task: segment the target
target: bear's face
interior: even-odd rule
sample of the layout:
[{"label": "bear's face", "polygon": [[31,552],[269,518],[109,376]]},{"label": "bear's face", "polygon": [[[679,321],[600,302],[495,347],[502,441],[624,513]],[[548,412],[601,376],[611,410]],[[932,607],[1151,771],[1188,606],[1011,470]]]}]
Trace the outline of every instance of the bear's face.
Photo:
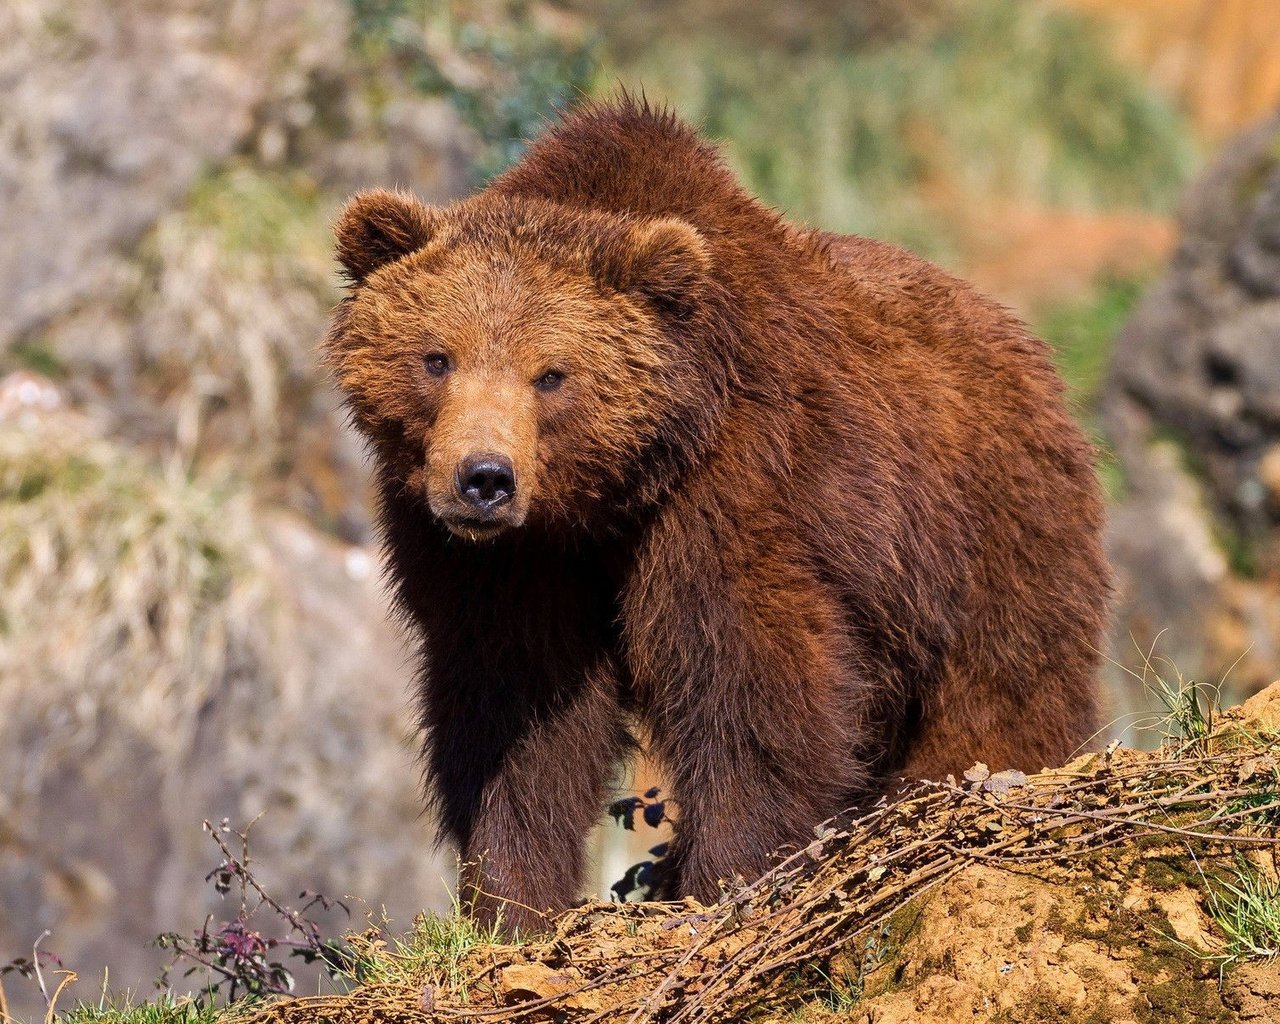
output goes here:
[{"label": "bear's face", "polygon": [[707,267],[706,249],[695,229],[678,220],[638,223],[599,215],[582,216],[540,204],[473,202],[439,212],[397,193],[370,193],[355,197],[338,224],[338,253],[355,287],[335,318],[326,347],[358,426],[371,438],[385,471],[424,501],[453,534],[469,540],[484,540],[532,521],[571,525],[598,518],[602,504],[627,489],[630,471],[659,438],[673,430],[696,391],[675,336],[696,310]]}]

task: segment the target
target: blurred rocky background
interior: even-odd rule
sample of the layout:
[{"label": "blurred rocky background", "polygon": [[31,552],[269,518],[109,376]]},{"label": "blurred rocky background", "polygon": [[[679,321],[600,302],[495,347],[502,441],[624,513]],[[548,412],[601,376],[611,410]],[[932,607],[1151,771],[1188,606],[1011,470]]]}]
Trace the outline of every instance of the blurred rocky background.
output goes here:
[{"label": "blurred rocky background", "polygon": [[[752,189],[796,219],[900,242],[967,275],[1018,310],[1056,346],[1081,416],[1099,438],[1119,587],[1108,673],[1116,733],[1137,735],[1153,703],[1141,677],[1177,673],[1244,695],[1274,678],[1280,657],[1280,120],[1280,8],[1269,0],[856,0],[784,4],[657,0],[9,0],[0,11],[0,958],[27,954],[36,938],[82,974],[76,995],[93,996],[108,965],[112,986],[146,989],[165,958],[146,943],[161,930],[195,928],[219,903],[201,879],[217,859],[200,821],[250,822],[262,879],[288,897],[304,888],[360,897],[404,926],[418,909],[446,905],[452,860],[433,851],[420,809],[404,655],[380,593],[363,458],[315,361],[326,313],[339,295],[328,228],[343,198],[357,187],[404,184],[434,203],[456,198],[508,164],[557,107],[622,83],[673,103],[717,138]],[[598,880],[605,887],[633,857],[607,830],[601,833]]]}]

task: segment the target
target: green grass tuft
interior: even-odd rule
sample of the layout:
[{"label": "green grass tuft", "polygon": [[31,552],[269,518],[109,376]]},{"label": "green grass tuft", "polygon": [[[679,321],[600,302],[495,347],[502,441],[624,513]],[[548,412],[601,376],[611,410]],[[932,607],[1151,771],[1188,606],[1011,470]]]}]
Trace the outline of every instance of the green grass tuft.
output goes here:
[{"label": "green grass tuft", "polygon": [[60,1024],[215,1024],[221,1015],[220,1011],[189,998],[167,993],[148,1002],[134,1002],[131,996],[109,997],[105,995],[96,1003],[83,1003],[56,1017]]},{"label": "green grass tuft", "polygon": [[1185,679],[1176,671],[1172,680],[1156,674],[1149,688],[1165,709],[1163,727],[1166,738],[1184,748],[1201,749],[1213,730],[1218,700],[1216,690],[1208,685]]},{"label": "green grass tuft", "polygon": [[1242,864],[1237,870],[1234,882],[1219,880],[1210,893],[1209,910],[1212,918],[1227,938],[1227,945],[1221,956],[1225,966],[1251,959],[1273,959],[1280,956],[1280,881],[1263,879],[1252,866]]},{"label": "green grass tuft", "polygon": [[422,914],[417,917],[411,930],[404,936],[388,936],[384,928],[349,937],[354,965],[351,974],[360,984],[373,985],[430,984],[464,994],[467,974],[463,966],[467,956],[479,946],[504,943],[499,924],[484,926],[455,906],[449,915]]}]

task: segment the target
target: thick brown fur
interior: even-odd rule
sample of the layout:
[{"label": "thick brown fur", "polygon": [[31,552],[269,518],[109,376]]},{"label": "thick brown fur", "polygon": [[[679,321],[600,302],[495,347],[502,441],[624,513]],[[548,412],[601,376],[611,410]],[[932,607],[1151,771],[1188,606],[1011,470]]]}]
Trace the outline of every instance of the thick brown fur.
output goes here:
[{"label": "thick brown fur", "polygon": [[[720,879],[761,872],[774,849],[807,841],[815,823],[910,776],[939,777],[982,760],[994,769],[1058,764],[1091,736],[1108,575],[1100,545],[1103,514],[1088,443],[1068,413],[1047,349],[1007,312],[938,268],[886,244],[793,228],[745,193],[711,148],[672,115],[627,97],[575,111],[536,142],[518,165],[469,200],[434,210],[401,193],[369,192],[352,201],[339,225],[339,254],[354,284],[327,337],[328,357],[378,460],[387,560],[399,607],[420,642],[427,775],[443,834],[461,848],[478,909],[523,927],[575,900],[583,874],[583,845],[637,724],[668,777],[679,816],[669,881],[673,893],[713,898]],[[516,494],[493,523],[474,523],[460,503],[457,465],[477,452],[510,458]]]}]

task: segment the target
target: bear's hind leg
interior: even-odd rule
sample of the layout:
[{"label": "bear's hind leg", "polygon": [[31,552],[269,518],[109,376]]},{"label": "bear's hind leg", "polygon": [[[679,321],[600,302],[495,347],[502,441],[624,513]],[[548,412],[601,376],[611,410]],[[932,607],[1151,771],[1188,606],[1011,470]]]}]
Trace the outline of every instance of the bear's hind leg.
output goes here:
[{"label": "bear's hind leg", "polygon": [[1013,768],[1029,773],[1060,766],[1089,747],[1096,725],[1096,712],[1091,684],[1093,664],[1085,655],[1072,661],[1064,656],[1053,663],[1054,669],[1037,678],[1034,664],[1009,668],[999,677],[984,671],[977,680],[953,670],[941,688],[928,699],[901,774],[907,779],[943,780],[949,773],[957,777],[977,762],[985,763],[992,772]]}]

